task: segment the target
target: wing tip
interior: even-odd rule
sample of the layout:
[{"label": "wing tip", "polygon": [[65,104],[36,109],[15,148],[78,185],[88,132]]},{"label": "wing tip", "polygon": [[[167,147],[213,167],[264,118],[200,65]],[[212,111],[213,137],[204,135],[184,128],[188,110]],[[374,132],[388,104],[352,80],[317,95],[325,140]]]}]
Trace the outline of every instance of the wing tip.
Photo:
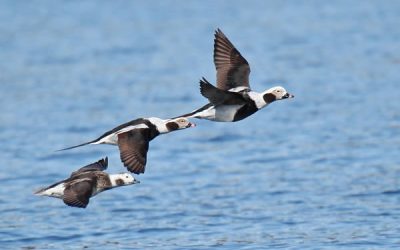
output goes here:
[{"label": "wing tip", "polygon": [[104,168],[105,169],[107,169],[108,165],[108,158],[106,155],[106,157],[102,159],[99,161],[100,163]]},{"label": "wing tip", "polygon": [[139,174],[143,174],[145,171],[145,166],[140,164],[141,163],[137,163],[132,166],[125,165],[125,166],[128,170],[129,171],[132,173],[139,175]]},{"label": "wing tip", "polygon": [[204,77],[202,77],[199,81],[200,85],[205,84],[212,84]]},{"label": "wing tip", "polygon": [[146,160],[144,162],[140,162],[136,155],[134,154],[127,153],[125,154],[122,152],[120,152],[120,157],[123,164],[127,169],[129,171],[132,173],[136,174],[140,174],[145,172]]},{"label": "wing tip", "polygon": [[213,85],[209,82],[208,81],[205,77],[202,77],[199,82],[200,88],[200,92],[204,97],[205,95],[205,93],[210,86],[211,84],[211,86]]},{"label": "wing tip", "polygon": [[224,34],[220,28],[218,26],[215,31],[215,36],[219,35],[220,34],[224,35]]},{"label": "wing tip", "polygon": [[220,28],[217,28],[215,31],[214,35],[215,39],[214,37],[214,43],[215,41],[214,46],[217,42],[218,41],[222,41],[220,42],[224,41],[228,46],[232,46],[234,47],[233,45],[227,37]]},{"label": "wing tip", "polygon": [[43,196],[43,192],[47,189],[46,188],[42,188],[33,192],[34,195]]}]

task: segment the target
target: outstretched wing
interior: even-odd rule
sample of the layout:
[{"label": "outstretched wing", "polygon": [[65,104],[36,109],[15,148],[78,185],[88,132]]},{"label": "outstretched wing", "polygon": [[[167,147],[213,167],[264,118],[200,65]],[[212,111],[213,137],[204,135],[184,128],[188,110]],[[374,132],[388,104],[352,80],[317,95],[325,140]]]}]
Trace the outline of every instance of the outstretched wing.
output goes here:
[{"label": "outstretched wing", "polygon": [[242,95],[238,93],[220,89],[214,86],[210,83],[204,78],[203,77],[201,81],[200,79],[200,90],[201,94],[205,97],[214,105],[218,105],[222,104],[227,105],[238,105],[246,103],[246,102]]},{"label": "outstretched wing", "polygon": [[214,62],[217,72],[217,87],[224,90],[228,90],[232,88],[239,87],[245,87],[249,88],[249,81],[250,67],[247,61],[234,46],[219,28],[215,31],[214,48]]},{"label": "outstretched wing", "polygon": [[85,178],[74,182],[69,185],[65,188],[64,193],[63,200],[66,205],[76,207],[84,208],[88,205],[90,197],[91,197],[95,180],[90,178]]},{"label": "outstretched wing", "polygon": [[144,173],[147,159],[147,153],[149,146],[150,137],[150,133],[149,129],[143,129],[137,129],[130,131],[124,133],[118,134],[118,144],[120,152],[120,158],[126,168],[131,172],[137,174]]},{"label": "outstretched wing", "polygon": [[78,174],[85,173],[83,172],[98,171],[103,171],[107,169],[108,163],[108,157],[105,158],[100,160],[96,162],[83,167],[78,170],[73,172],[71,175],[71,177],[75,176]]}]

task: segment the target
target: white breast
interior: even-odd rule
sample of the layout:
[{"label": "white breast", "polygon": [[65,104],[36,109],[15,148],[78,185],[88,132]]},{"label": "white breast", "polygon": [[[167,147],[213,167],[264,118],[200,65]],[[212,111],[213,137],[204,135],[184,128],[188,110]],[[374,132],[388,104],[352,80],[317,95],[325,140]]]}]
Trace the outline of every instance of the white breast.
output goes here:
[{"label": "white breast", "polygon": [[148,126],[144,124],[137,124],[139,125],[129,126],[128,126],[117,131],[103,138],[97,142],[93,143],[94,144],[106,144],[117,145],[118,143],[118,134],[119,134],[136,129],[144,128],[148,128]]}]

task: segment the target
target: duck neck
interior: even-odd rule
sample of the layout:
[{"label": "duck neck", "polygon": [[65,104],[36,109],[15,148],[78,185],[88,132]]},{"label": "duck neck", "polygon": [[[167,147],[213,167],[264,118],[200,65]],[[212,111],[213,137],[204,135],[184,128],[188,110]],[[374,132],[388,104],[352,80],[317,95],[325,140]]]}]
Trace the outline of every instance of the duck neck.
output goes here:
[{"label": "duck neck", "polygon": [[113,188],[115,187],[124,185],[124,183],[120,175],[118,174],[110,174],[109,177],[111,183],[111,187],[109,188]]},{"label": "duck neck", "polygon": [[261,94],[262,96],[262,98],[265,104],[264,106],[265,106],[275,101],[276,100],[276,96],[271,92],[273,92],[273,88],[271,88],[265,91]]},{"label": "duck neck", "polygon": [[269,104],[264,100],[264,98],[263,97],[266,92],[260,93],[257,92],[252,91],[248,93],[249,97],[253,100],[257,108],[257,109],[261,109],[267,105]]},{"label": "duck neck", "polygon": [[[166,122],[167,124],[168,120],[166,120],[154,117],[152,117],[147,119],[152,125],[154,129],[158,131],[158,133],[162,134],[170,132],[166,126]],[[150,129],[152,129],[151,126]]]}]

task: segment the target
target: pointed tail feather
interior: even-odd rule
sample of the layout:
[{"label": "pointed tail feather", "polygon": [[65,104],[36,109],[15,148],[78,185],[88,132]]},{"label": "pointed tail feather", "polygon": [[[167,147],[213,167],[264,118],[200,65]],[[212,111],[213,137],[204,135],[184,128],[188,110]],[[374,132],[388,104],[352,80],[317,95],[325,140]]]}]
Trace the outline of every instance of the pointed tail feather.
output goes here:
[{"label": "pointed tail feather", "polygon": [[34,195],[43,196],[50,196],[50,193],[46,192],[49,190],[49,187],[45,187],[47,188],[42,188],[34,192]]},{"label": "pointed tail feather", "polygon": [[43,188],[41,189],[40,189],[34,192],[35,195],[43,196],[44,195],[43,192],[47,189]]},{"label": "pointed tail feather", "polygon": [[192,118],[203,119],[203,116],[199,115],[198,114],[203,111],[211,107],[212,106],[214,105],[210,103],[209,103],[205,105],[204,106],[189,113],[173,118],[171,119],[181,118],[179,117]]},{"label": "pointed tail feather", "polygon": [[194,111],[183,115],[181,115],[170,119],[174,119],[182,117],[189,118],[196,118],[195,116],[197,112],[197,110]]},{"label": "pointed tail feather", "polygon": [[88,142],[73,146],[61,149],[54,151],[57,152],[67,150],[68,150],[79,147],[87,145],[92,143],[96,141],[95,140],[93,141]]}]

